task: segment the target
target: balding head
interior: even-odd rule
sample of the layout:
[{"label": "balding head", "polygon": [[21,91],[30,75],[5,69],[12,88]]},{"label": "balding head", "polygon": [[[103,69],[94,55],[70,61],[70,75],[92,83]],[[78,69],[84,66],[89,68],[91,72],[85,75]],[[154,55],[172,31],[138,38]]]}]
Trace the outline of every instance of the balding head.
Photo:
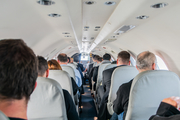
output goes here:
[{"label": "balding head", "polygon": [[148,51],[146,51],[141,53],[137,56],[137,58],[136,65],[139,71],[141,72],[142,71],[151,70],[155,70],[156,64],[156,58],[154,54]]},{"label": "balding head", "polygon": [[68,62],[68,58],[66,54],[64,53],[62,53],[58,55],[58,60],[59,62],[64,63]]}]

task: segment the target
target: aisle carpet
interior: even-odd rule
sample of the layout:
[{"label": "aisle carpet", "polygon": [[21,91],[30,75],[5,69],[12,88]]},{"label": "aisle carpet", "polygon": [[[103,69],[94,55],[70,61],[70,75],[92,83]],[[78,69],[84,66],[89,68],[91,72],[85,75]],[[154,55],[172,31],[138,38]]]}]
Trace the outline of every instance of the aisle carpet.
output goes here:
[{"label": "aisle carpet", "polygon": [[80,120],[94,120],[94,117],[98,115],[97,114],[94,103],[93,98],[92,98],[90,90],[88,85],[84,85],[84,94],[82,94],[82,108],[81,106],[82,110],[82,113],[80,115]]}]

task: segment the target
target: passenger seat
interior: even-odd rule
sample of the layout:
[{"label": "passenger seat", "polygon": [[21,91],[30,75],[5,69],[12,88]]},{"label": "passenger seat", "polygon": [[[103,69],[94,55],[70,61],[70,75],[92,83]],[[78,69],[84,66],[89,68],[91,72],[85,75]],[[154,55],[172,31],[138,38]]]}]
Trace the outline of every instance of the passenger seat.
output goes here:
[{"label": "passenger seat", "polygon": [[63,92],[61,87],[59,83],[54,80],[47,78],[42,77],[38,77],[37,80],[37,86],[34,91],[31,95],[28,104],[27,112],[28,120],[67,120],[67,117],[65,104]]},{"label": "passenger seat", "polygon": [[180,81],[178,75],[172,72],[163,70],[153,70],[149,71],[146,71],[139,74],[135,77],[132,83],[130,92],[128,108],[125,120],[148,120],[152,115],[156,114],[156,112],[158,108],[159,105],[164,98],[167,98],[173,96],[180,96]]},{"label": "passenger seat", "polygon": [[9,119],[4,113],[0,111],[0,120],[9,120]]}]

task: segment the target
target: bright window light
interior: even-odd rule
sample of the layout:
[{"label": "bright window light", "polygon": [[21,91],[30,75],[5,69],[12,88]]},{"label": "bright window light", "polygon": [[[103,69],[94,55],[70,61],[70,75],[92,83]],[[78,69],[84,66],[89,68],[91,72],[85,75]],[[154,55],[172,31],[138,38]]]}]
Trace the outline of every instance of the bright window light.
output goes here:
[{"label": "bright window light", "polygon": [[85,53],[81,53],[81,61],[88,61],[89,59],[89,54]]},{"label": "bright window light", "polygon": [[160,70],[169,70],[164,62],[160,57],[156,55],[157,63],[157,69]]}]

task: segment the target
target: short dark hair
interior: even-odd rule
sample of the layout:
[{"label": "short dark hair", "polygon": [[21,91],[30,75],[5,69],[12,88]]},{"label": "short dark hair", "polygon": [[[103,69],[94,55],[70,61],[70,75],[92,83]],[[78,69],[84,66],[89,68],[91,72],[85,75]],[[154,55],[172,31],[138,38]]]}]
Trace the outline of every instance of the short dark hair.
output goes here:
[{"label": "short dark hair", "polygon": [[118,61],[122,61],[124,63],[128,63],[130,60],[130,54],[126,51],[121,51],[118,55]]},{"label": "short dark hair", "polygon": [[48,65],[47,61],[44,57],[40,56],[37,56],[38,62],[38,74],[39,76],[43,76],[46,71],[47,69],[48,71]]},{"label": "short dark hair", "polygon": [[79,55],[75,55],[77,56],[74,56],[74,62],[79,62],[80,60],[79,59]]},{"label": "short dark hair", "polygon": [[99,60],[97,59],[101,56],[97,55],[94,55],[96,56],[92,59],[97,60]]},{"label": "short dark hair", "polygon": [[103,58],[102,57],[98,57],[98,61],[101,62],[103,61]]},{"label": "short dark hair", "polygon": [[97,55],[94,54],[92,57],[94,59]]},{"label": "short dark hair", "polygon": [[67,62],[68,60],[68,58],[66,54],[62,53],[58,55],[58,60],[61,62]]},{"label": "short dark hair", "polygon": [[37,70],[37,60],[36,56],[31,48],[28,47],[23,40],[19,39],[5,39],[0,41],[0,99],[15,99],[20,100],[25,97],[27,101],[30,97],[34,89],[38,73]]},{"label": "short dark hair", "polygon": [[103,60],[110,60],[111,59],[111,55],[107,53],[103,55]]}]

